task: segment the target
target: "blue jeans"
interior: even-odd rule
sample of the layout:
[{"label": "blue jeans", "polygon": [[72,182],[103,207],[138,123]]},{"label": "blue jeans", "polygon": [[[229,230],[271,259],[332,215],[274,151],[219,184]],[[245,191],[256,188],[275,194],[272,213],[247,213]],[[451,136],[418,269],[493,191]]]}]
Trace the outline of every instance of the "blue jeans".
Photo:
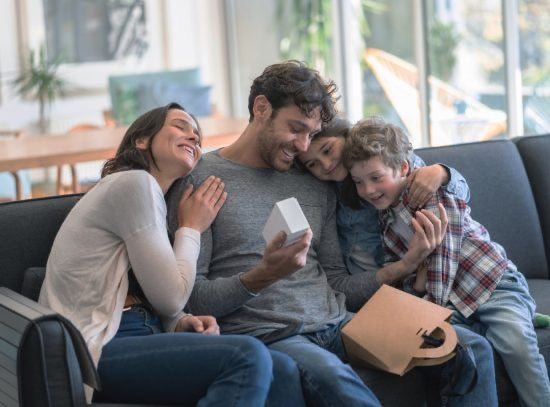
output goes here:
[{"label": "blue jeans", "polygon": [[302,376],[302,384],[305,396],[309,404],[317,406],[380,406],[380,402],[349,365],[341,361],[345,359],[345,352],[341,338],[340,329],[351,319],[351,314],[339,324],[319,332],[292,336],[270,344],[269,348],[288,354],[296,361]]},{"label": "blue jeans", "polygon": [[535,303],[529,293],[527,283],[524,277],[520,272],[513,270],[507,270],[502,277],[497,287],[487,302],[480,306],[476,312],[468,318],[464,318],[458,311],[453,314],[451,322],[463,324],[472,330],[485,336],[502,358],[507,372],[517,391],[522,406],[550,406],[550,383],[544,358],[539,351],[537,338],[532,321],[535,310]]},{"label": "blue jeans", "polygon": [[[462,396],[458,396],[443,398],[443,405],[451,407],[477,407],[481,406],[488,407],[495,407],[498,405],[494,366],[493,353],[491,346],[487,340],[481,336],[471,331],[467,327],[460,325],[454,325],[455,330],[460,344],[469,355],[475,365],[477,372],[477,382],[474,388],[468,393]],[[453,367],[454,359],[443,365],[441,374],[443,378],[447,378],[452,374],[451,370]],[[461,386],[460,379],[456,386]]]},{"label": "blue jeans", "polygon": [[208,336],[195,333],[162,333],[158,316],[144,308],[137,306],[123,313],[121,324],[115,337],[103,347],[98,369],[103,390],[94,395],[94,401],[136,403],[169,404],[206,406],[214,405],[225,406],[261,406],[265,404],[304,406],[299,374],[296,364],[286,355],[269,351],[260,341],[244,335]]}]

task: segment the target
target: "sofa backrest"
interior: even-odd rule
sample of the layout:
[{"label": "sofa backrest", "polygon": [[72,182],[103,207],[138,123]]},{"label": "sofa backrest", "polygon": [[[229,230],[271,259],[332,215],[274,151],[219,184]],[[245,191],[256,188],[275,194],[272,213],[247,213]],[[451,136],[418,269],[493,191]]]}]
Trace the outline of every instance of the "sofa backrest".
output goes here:
[{"label": "sofa backrest", "polygon": [[470,207],[473,219],[483,224],[488,230],[492,239],[504,247],[509,257],[528,278],[549,278],[547,258],[545,252],[540,221],[527,174],[520,155],[514,143],[509,140],[494,140],[496,141],[480,142],[449,146],[425,148],[416,150],[417,154],[425,160],[427,164],[444,163],[460,171],[467,181],[471,191]]},{"label": "sofa backrest", "polygon": [[20,293],[23,280],[23,273],[27,268],[37,266],[45,266],[56,234],[64,219],[81,195],[77,194],[46,198],[4,203],[0,204],[0,286],[5,286]]},{"label": "sofa backrest", "polygon": [[550,257],[550,134],[537,136],[527,136],[519,137],[513,140],[515,142],[521,156],[529,178],[537,206],[544,238],[547,257]]}]

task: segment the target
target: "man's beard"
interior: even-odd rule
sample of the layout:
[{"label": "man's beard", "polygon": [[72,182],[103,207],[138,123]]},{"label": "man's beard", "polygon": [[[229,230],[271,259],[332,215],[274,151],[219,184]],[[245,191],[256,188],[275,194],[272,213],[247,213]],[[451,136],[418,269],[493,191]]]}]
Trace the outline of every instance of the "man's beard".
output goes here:
[{"label": "man's beard", "polygon": [[292,162],[288,163],[276,159],[281,149],[294,152],[295,150],[294,146],[290,143],[286,144],[282,144],[277,141],[277,136],[273,127],[273,120],[269,118],[269,121],[264,125],[264,129],[259,135],[257,140],[258,144],[258,149],[261,159],[271,168],[277,171],[282,172],[288,171],[292,165]]}]

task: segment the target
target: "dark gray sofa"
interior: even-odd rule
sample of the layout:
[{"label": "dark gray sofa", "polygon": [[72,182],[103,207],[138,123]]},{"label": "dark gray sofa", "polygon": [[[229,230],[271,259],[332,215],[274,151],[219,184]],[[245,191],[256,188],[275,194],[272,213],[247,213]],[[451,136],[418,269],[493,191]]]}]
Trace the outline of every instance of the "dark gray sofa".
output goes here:
[{"label": "dark gray sofa", "polygon": [[[550,145],[550,135],[493,141],[421,149],[416,152],[428,163],[443,162],[458,169],[469,182],[472,195],[470,203],[473,217],[487,227],[493,239],[505,247],[509,256],[528,279],[531,291],[537,302],[539,311],[550,314],[550,278],[549,273],[550,243]],[[57,230],[64,218],[78,199],[79,195],[65,196],[0,204],[0,286],[6,286],[36,300],[38,279],[31,269],[24,280],[25,270],[31,267],[44,267]],[[423,375],[416,368],[402,377],[357,367],[359,374],[380,399],[384,406],[420,406],[425,404],[427,393]],[[516,392],[503,371],[501,361],[497,358],[497,384],[501,406],[516,405]],[[541,351],[550,367],[550,328],[537,330]],[[0,394],[3,385],[0,378]]]}]

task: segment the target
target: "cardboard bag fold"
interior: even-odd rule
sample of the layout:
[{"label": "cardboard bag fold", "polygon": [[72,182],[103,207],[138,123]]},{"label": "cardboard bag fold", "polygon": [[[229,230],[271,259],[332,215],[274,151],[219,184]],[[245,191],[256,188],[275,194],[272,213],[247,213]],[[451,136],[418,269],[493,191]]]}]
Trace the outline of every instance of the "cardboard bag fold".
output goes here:
[{"label": "cardboard bag fold", "polygon": [[[349,323],[344,326],[342,333],[343,340],[350,362],[376,368],[402,376],[414,367],[442,364],[453,357],[457,342],[457,337],[454,329],[447,321],[453,311],[384,284],[360,310]],[[433,348],[424,347],[423,333],[445,340],[441,346]]]}]

